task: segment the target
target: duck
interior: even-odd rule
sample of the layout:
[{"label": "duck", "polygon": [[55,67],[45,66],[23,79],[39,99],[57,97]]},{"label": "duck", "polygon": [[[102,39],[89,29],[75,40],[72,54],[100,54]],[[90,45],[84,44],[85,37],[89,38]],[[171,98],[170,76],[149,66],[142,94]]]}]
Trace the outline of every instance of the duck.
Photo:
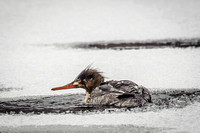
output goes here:
[{"label": "duck", "polygon": [[96,105],[104,106],[125,107],[141,107],[148,103],[152,103],[152,99],[150,91],[145,87],[141,85],[139,85],[129,80],[122,80],[116,81],[118,80],[103,81],[106,79],[105,78],[102,74],[102,72],[100,72],[96,69],[90,67],[86,67],[73,81],[66,85],[60,87],[56,87],[51,89],[53,91],[66,89],[81,88],[85,89],[86,93],[84,101],[85,104],[89,104]]}]

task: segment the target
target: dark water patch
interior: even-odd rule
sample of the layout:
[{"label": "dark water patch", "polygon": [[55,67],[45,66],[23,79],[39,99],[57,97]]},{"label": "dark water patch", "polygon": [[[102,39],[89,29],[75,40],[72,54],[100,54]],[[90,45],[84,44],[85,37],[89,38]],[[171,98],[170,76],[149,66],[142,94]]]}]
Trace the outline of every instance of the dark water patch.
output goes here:
[{"label": "dark water patch", "polygon": [[98,106],[88,105],[83,103],[83,100],[85,96],[84,94],[78,94],[62,95],[43,97],[28,98],[24,99],[12,100],[0,100],[0,113],[2,114],[9,113],[7,114],[31,113],[35,114],[48,113],[73,113],[77,114],[91,112],[121,112],[128,111],[139,112],[154,111],[158,111],[162,109],[175,108],[182,108],[192,104],[195,102],[200,102],[200,90],[198,89],[190,89],[186,90],[173,90],[157,91],[153,91],[152,93],[152,97],[153,103],[149,103],[142,107],[130,108],[119,108],[112,106]]},{"label": "dark water patch", "polygon": [[[170,39],[166,40],[159,40],[141,41],[120,41],[100,42],[82,43],[70,45],[75,48],[92,49],[110,49],[119,50],[136,49],[143,49],[158,48],[162,48],[169,47],[174,48],[178,47],[179,48],[195,47],[200,47],[200,39]],[[63,46],[58,44],[57,47],[61,47],[65,48],[64,44]]]},{"label": "dark water patch", "polygon": [[100,49],[105,49],[122,50],[139,49],[143,49],[162,48],[185,48],[192,47],[196,48],[200,47],[200,39],[198,38],[195,38],[191,39],[172,39],[154,40],[136,41],[125,41],[121,40],[105,41],[84,42],[63,43],[45,44],[40,44],[35,46],[39,46],[48,47],[53,46],[59,49],[67,49],[71,48],[78,49],[95,49],[93,50]]},{"label": "dark water patch", "polygon": [[22,88],[18,88],[8,87],[1,87],[0,85],[0,94],[2,92],[6,92],[16,90],[22,90]]}]

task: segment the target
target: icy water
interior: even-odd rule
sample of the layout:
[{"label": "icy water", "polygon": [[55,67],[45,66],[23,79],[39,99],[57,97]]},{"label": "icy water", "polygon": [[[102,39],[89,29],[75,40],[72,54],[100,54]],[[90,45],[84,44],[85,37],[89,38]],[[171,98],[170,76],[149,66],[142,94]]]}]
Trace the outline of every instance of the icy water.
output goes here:
[{"label": "icy water", "polygon": [[[91,0],[79,1],[70,0],[50,1],[13,1],[1,0],[0,3],[0,132],[100,132],[192,132],[200,132],[200,114],[200,50],[199,46],[200,28],[200,9],[199,11],[200,2],[196,0],[154,0],[150,1],[140,0],[126,0],[128,1],[113,0],[89,1]],[[83,69],[92,62],[94,67],[102,71],[107,80],[122,80],[127,79],[149,88],[152,94],[153,102],[142,107],[138,108],[126,108],[104,107],[89,105],[85,105],[83,102],[85,90],[81,89],[75,89],[59,91],[51,91],[51,88],[67,84],[73,80],[79,73]],[[122,42],[127,44],[137,42],[152,42],[152,40],[158,44],[160,40],[173,44],[181,44],[176,40],[190,40],[195,47],[180,48],[164,47],[145,47],[123,48],[120,44],[120,48],[108,48],[99,49],[96,47],[90,48],[82,44],[120,43]]]}]

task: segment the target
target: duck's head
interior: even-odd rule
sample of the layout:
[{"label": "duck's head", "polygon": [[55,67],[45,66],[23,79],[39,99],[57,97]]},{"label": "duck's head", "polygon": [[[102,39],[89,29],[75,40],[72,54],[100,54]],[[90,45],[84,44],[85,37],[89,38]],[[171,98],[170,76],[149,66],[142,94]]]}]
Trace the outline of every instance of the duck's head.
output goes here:
[{"label": "duck's head", "polygon": [[85,103],[87,103],[87,101],[90,96],[90,95],[94,89],[102,83],[104,82],[104,77],[100,74],[102,73],[96,70],[97,69],[92,69],[88,67],[85,69],[76,77],[74,81],[64,86],[54,88],[50,89],[54,91],[57,90],[67,89],[76,88],[84,88],[86,91]]}]

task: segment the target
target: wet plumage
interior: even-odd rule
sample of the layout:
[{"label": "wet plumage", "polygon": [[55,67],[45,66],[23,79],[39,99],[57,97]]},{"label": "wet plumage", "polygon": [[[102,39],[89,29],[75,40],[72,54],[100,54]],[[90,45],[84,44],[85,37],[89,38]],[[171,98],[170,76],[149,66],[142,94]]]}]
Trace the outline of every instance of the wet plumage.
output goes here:
[{"label": "wet plumage", "polygon": [[88,67],[82,71],[75,79],[74,81],[69,84],[65,85],[65,86],[53,88],[52,90],[57,90],[75,88],[83,88],[86,90],[85,103],[96,105],[116,106],[119,107],[135,107],[142,106],[146,103],[148,102],[152,102],[150,93],[148,89],[142,86],[140,86],[133,82],[128,80],[124,80],[116,81],[113,80],[104,82],[104,78],[101,73],[102,72],[98,72],[96,69],[92,69]]},{"label": "wet plumage", "polygon": [[151,96],[149,90],[142,86],[139,86],[135,83],[131,81],[127,80],[116,81],[112,80],[113,81],[108,81],[104,83],[103,83],[92,92],[91,97],[90,99],[89,97],[88,103],[99,105],[107,105],[121,107],[132,107],[143,106],[145,103],[150,102],[151,102]]}]

